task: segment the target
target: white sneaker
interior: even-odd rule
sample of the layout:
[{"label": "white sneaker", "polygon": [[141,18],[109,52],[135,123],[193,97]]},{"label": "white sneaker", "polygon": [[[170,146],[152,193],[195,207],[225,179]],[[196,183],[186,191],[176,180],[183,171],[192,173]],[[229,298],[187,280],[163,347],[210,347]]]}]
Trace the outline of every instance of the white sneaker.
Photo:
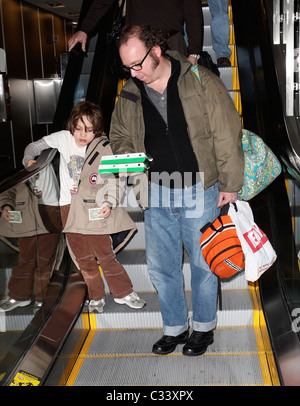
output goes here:
[{"label": "white sneaker", "polygon": [[4,296],[0,299],[0,306],[4,303],[9,299],[9,296],[6,295]]},{"label": "white sneaker", "polygon": [[105,300],[103,297],[102,299],[97,301],[93,300],[90,300],[88,306],[88,308],[89,312],[94,313],[102,313],[104,309],[105,304]]},{"label": "white sneaker", "polygon": [[114,301],[119,304],[125,304],[127,305],[131,308],[139,309],[143,307],[146,303],[143,299],[139,298],[139,296],[134,292],[132,292],[132,293],[122,298],[114,298]]},{"label": "white sneaker", "polygon": [[11,311],[18,307],[23,307],[27,306],[31,303],[31,299],[23,301],[18,301],[13,299],[8,296],[7,296],[5,301],[3,300],[0,306],[0,309],[2,309],[2,311]]},{"label": "white sneaker", "polygon": [[43,303],[39,301],[35,301],[33,309],[33,314],[36,314],[40,309],[43,305]]}]

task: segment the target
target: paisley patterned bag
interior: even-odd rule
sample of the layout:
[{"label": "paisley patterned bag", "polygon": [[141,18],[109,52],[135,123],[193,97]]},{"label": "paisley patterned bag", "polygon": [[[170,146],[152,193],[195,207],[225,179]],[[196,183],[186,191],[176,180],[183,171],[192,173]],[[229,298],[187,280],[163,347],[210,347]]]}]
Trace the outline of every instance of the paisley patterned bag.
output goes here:
[{"label": "paisley patterned bag", "polygon": [[251,199],[263,190],[277,178],[281,172],[281,164],[275,155],[259,136],[248,130],[242,129],[243,134],[242,141],[245,161],[244,178],[244,184],[242,188],[238,193],[238,199],[248,201]]},{"label": "paisley patterned bag", "polygon": [[[238,193],[238,199],[248,201],[250,200],[273,182],[278,177],[282,170],[280,162],[272,151],[257,134],[245,129],[242,129],[242,141],[245,165],[244,172],[244,184],[242,188]],[[193,65],[191,69],[201,84],[201,81],[197,65]]]}]

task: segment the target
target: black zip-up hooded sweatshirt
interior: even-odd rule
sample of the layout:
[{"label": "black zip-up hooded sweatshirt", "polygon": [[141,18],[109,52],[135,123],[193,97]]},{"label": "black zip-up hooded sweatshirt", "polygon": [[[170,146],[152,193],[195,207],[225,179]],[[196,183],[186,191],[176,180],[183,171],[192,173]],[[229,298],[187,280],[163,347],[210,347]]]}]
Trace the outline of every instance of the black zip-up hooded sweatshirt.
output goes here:
[{"label": "black zip-up hooded sweatshirt", "polygon": [[180,63],[171,57],[172,71],[167,87],[167,113],[168,125],[161,115],[148,96],[144,87],[144,83],[135,78],[133,80],[141,92],[143,112],[145,127],[145,147],[147,152],[153,159],[150,169],[150,177],[152,172],[167,172],[169,175],[175,172],[179,172],[183,179],[184,173],[188,172],[193,174],[193,180],[198,170],[198,166],[196,158],[191,145],[187,130],[187,125],[182,106],[178,93],[177,82],[180,72]]}]

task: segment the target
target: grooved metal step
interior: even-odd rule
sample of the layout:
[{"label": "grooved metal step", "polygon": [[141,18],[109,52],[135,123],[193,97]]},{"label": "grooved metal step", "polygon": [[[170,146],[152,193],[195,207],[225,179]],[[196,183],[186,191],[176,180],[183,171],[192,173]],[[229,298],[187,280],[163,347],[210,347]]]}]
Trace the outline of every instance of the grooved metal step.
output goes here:
[{"label": "grooved metal step", "polygon": [[[77,375],[71,383],[75,386],[85,386],[88,381],[89,386],[120,386],[131,386],[182,385],[186,386],[217,385],[263,385],[267,383],[261,368],[260,357],[253,328],[216,328],[213,344],[209,346],[207,352],[200,357],[186,357],[182,355],[182,345],[178,345],[172,354],[165,356],[157,356],[151,353],[153,344],[161,337],[162,333],[161,329],[132,330],[128,329],[121,331],[112,330],[104,331],[95,331],[91,332],[90,345],[85,352]],[[62,363],[68,358],[72,356],[72,346],[68,347],[69,352],[65,351]]]}]

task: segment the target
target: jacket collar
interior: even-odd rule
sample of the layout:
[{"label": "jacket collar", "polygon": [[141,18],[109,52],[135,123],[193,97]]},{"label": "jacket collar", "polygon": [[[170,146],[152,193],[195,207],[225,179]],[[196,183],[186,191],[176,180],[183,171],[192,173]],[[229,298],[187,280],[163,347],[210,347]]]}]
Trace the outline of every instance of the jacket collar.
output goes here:
[{"label": "jacket collar", "polygon": [[166,55],[171,57],[174,59],[179,61],[180,62],[181,70],[180,75],[182,75],[184,74],[191,69],[192,65],[190,61],[184,56],[178,52],[169,50],[170,51],[167,51]]}]

